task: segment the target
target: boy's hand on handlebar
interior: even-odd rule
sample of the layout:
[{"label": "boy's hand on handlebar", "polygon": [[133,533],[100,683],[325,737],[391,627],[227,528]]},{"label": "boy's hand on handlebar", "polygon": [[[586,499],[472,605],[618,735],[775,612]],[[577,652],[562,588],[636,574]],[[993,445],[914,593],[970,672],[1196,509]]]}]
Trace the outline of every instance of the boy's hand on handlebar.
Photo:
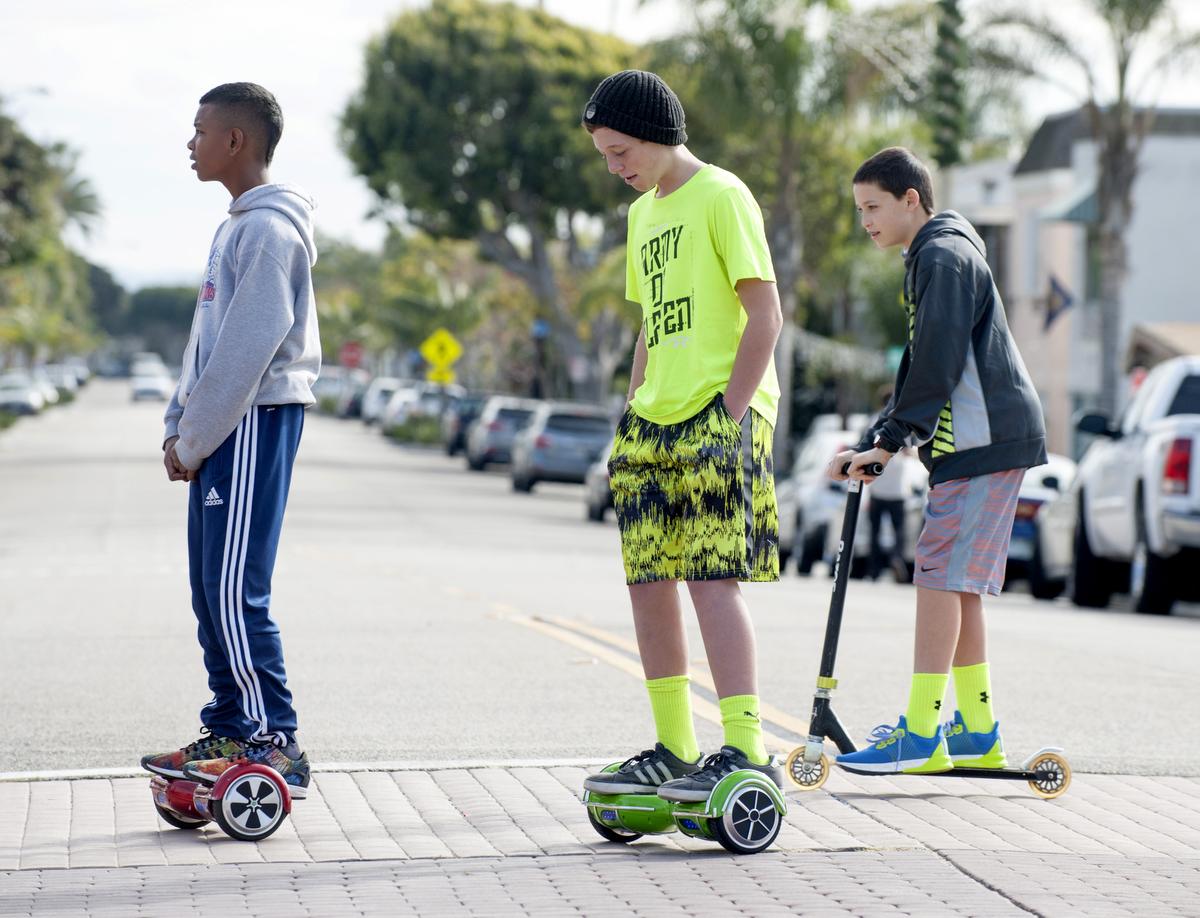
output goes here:
[{"label": "boy's hand on handlebar", "polygon": [[849,476],[842,469],[854,458],[856,454],[854,450],[845,450],[836,454],[829,463],[826,470],[826,475],[830,478],[836,481],[847,481]]},{"label": "boy's hand on handlebar", "polygon": [[865,469],[876,462],[885,467],[889,461],[893,458],[893,454],[879,447],[876,447],[863,452],[854,454],[851,460],[851,466],[848,478],[866,483],[872,483],[877,476],[868,474]]}]

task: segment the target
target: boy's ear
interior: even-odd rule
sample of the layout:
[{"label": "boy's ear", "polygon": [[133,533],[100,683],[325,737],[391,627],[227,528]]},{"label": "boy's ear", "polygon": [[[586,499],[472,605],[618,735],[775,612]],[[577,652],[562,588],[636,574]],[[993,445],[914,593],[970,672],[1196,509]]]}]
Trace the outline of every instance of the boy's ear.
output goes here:
[{"label": "boy's ear", "polygon": [[235,155],[241,150],[245,143],[245,135],[242,129],[234,127],[230,130],[229,141],[229,151],[231,155]]},{"label": "boy's ear", "polygon": [[911,208],[921,206],[921,201],[919,192],[915,189],[909,187],[905,192],[904,200],[906,205]]}]

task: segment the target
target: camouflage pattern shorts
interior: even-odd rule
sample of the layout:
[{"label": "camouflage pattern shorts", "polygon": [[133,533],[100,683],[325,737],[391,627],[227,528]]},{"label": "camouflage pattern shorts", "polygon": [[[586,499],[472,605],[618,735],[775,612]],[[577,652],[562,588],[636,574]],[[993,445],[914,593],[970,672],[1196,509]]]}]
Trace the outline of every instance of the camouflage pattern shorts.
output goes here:
[{"label": "camouflage pattern shorts", "polygon": [[654,424],[627,410],[617,429],[609,465],[611,484],[627,580],[630,585],[661,580],[688,581],[731,579],[746,581],[775,581],[779,574],[777,505],[774,491],[771,424],[751,408],[739,424],[727,410],[719,393],[700,413],[684,421],[667,425]]}]

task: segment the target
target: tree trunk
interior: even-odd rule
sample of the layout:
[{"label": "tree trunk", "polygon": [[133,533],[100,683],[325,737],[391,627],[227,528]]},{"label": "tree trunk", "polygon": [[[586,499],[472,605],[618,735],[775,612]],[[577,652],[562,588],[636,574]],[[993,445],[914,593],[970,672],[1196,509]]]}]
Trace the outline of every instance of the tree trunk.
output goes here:
[{"label": "tree trunk", "polygon": [[1128,251],[1125,237],[1133,214],[1132,193],[1137,174],[1140,148],[1148,123],[1135,124],[1135,115],[1126,102],[1121,100],[1109,110],[1103,112],[1093,104],[1089,109],[1098,147],[1098,177],[1097,192],[1099,257],[1101,261],[1099,299],[1101,334],[1101,353],[1099,409],[1114,418],[1119,408],[1123,370],[1121,364],[1122,294],[1128,271]]},{"label": "tree trunk", "polygon": [[795,111],[789,111],[784,115],[777,178],[767,231],[782,313],[782,325],[775,351],[775,362],[780,391],[780,396],[773,442],[773,455],[777,470],[790,468],[792,439],[791,435],[795,360],[795,325],[797,306],[797,289],[801,268],[801,244],[797,217],[793,209],[797,180],[794,163],[797,152],[794,126],[796,121]]}]

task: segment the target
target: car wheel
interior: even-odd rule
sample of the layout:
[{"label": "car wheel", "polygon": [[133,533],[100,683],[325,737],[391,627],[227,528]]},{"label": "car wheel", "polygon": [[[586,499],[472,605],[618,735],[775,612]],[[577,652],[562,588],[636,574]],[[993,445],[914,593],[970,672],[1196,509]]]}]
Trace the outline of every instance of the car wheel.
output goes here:
[{"label": "car wheel", "polygon": [[785,572],[791,559],[791,551],[781,548],[779,550],[779,570],[781,574]]},{"label": "car wheel", "polygon": [[529,493],[533,490],[534,481],[528,477],[514,475],[512,479],[512,489],[517,492],[522,493]]},{"label": "car wheel", "polygon": [[466,462],[469,470],[478,472],[485,470],[486,462],[475,458],[468,452]]},{"label": "car wheel", "polygon": [[1072,573],[1070,579],[1070,592],[1072,602],[1078,606],[1092,608],[1106,608],[1110,603],[1112,592],[1109,579],[1109,573],[1102,559],[1093,554],[1087,534],[1084,497],[1081,493],[1075,531]]},{"label": "car wheel", "polygon": [[1041,555],[1040,539],[1035,538],[1033,555],[1029,563],[1028,576],[1030,591],[1033,597],[1042,600],[1053,600],[1060,596],[1066,588],[1066,584],[1064,580],[1048,578],[1045,572]]},{"label": "car wheel", "polygon": [[1130,575],[1130,594],[1134,610],[1144,614],[1169,614],[1176,598],[1170,560],[1154,554],[1149,548],[1146,538],[1143,509],[1139,504],[1137,515],[1137,533]]},{"label": "car wheel", "polygon": [[591,521],[600,523],[604,521],[606,508],[602,505],[598,506],[589,501],[585,501],[586,518]]}]

